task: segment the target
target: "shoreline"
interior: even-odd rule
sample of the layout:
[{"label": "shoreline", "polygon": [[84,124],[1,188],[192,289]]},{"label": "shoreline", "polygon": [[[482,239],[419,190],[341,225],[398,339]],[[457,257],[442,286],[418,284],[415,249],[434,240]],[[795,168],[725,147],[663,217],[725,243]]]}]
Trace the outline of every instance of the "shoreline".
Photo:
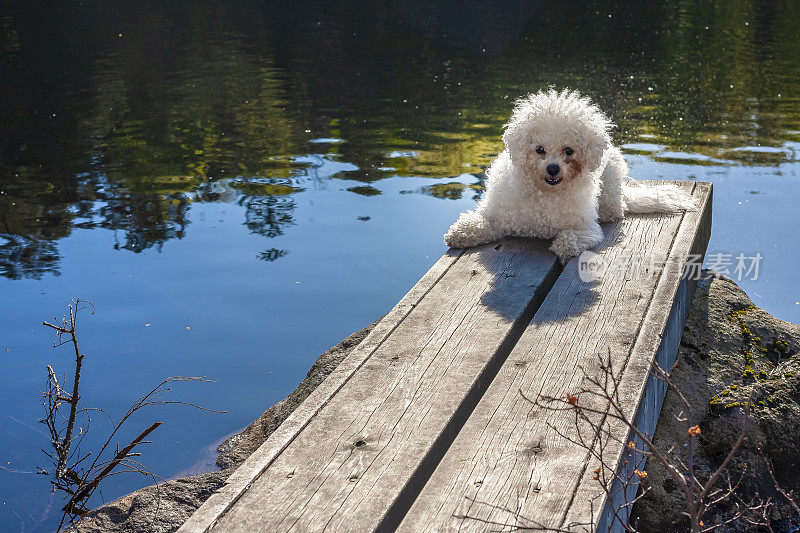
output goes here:
[{"label": "shoreline", "polygon": [[[214,442],[208,446],[217,457],[210,462],[203,461],[160,484],[147,486],[119,498],[96,509],[67,531],[96,532],[137,532],[160,533],[174,531],[216,490],[220,487],[240,464],[267,439],[270,434],[274,431],[370,332],[381,319],[374,322],[350,335],[318,356],[304,378],[288,396],[267,408],[260,416],[244,429],[220,438],[220,443],[214,447]],[[218,470],[185,475],[194,468],[198,468],[203,464],[216,465]]]}]

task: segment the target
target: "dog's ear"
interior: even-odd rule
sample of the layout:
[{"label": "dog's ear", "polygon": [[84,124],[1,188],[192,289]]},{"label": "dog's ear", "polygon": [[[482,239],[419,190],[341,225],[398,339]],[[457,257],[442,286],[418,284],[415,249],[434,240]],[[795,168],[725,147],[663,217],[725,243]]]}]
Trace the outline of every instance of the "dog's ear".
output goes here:
[{"label": "dog's ear", "polygon": [[586,125],[584,135],[584,147],[586,171],[593,172],[602,165],[605,153],[612,147],[612,140],[609,132],[610,126],[610,122],[601,115],[604,120],[598,120]]},{"label": "dog's ear", "polygon": [[504,126],[504,132],[502,136],[502,140],[510,156],[513,166],[524,166],[526,162],[527,152],[530,148],[531,139],[534,134],[532,130],[537,118],[542,114],[542,103],[545,98],[545,93],[530,94],[515,101],[510,119]]},{"label": "dog's ear", "polygon": [[596,170],[603,164],[604,156],[612,145],[612,139],[610,133],[613,127],[613,123],[609,119],[598,107],[589,100],[585,98],[581,98],[582,109],[583,111],[581,119],[584,139],[584,151],[586,155],[586,170],[592,172]]},{"label": "dog's ear", "polygon": [[530,125],[523,124],[525,121],[519,116],[519,112],[515,112],[512,116],[508,123],[504,125],[505,130],[502,136],[502,140],[510,155],[513,166],[522,166],[526,163],[527,153],[531,139]]},{"label": "dog's ear", "polygon": [[508,151],[513,165],[518,166],[523,162],[520,161],[522,150],[519,140],[519,132],[513,121],[510,121],[504,126],[505,130],[502,136],[502,140],[505,146]]},{"label": "dog's ear", "polygon": [[533,141],[540,133],[536,130],[543,118],[553,113],[553,105],[560,96],[554,89],[530,94],[517,100],[508,123],[504,125],[505,130],[502,137],[504,143],[509,152],[513,166],[522,166],[526,164],[527,154]]}]

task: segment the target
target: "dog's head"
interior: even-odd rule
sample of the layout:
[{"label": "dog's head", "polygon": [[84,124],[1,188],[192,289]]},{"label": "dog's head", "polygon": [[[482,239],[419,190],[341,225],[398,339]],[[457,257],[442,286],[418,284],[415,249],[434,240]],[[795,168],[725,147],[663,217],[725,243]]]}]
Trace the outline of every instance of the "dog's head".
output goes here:
[{"label": "dog's head", "polygon": [[576,91],[560,91],[551,90],[546,92],[541,91],[518,100],[511,118],[506,125],[503,140],[509,152],[513,165],[525,169],[524,175],[529,176],[536,188],[547,191],[556,191],[593,176],[602,163],[605,151],[611,146],[610,129],[612,125],[606,116],[587,98],[583,97]]}]

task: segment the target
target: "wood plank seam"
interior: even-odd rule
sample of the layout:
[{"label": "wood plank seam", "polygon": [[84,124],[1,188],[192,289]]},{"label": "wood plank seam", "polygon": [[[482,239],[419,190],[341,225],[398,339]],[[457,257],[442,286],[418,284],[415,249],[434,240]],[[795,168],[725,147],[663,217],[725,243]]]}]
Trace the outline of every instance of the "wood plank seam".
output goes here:
[{"label": "wood plank seam", "polygon": [[531,300],[523,313],[515,322],[510,333],[505,338],[463,401],[418,468],[398,495],[395,501],[384,516],[376,531],[395,531],[432,473],[443,457],[458,434],[461,427],[471,414],[519,340],[523,332],[532,319],[548,292],[563,269],[558,261],[540,286],[536,290]]}]

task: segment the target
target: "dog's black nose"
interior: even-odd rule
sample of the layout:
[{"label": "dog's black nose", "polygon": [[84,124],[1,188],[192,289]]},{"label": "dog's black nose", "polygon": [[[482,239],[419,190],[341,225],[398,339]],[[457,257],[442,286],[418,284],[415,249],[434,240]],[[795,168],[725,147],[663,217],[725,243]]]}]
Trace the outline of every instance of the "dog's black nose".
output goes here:
[{"label": "dog's black nose", "polygon": [[549,175],[554,177],[555,176],[560,172],[560,166],[557,164],[552,163],[554,164],[551,164],[547,165],[546,170]]}]

